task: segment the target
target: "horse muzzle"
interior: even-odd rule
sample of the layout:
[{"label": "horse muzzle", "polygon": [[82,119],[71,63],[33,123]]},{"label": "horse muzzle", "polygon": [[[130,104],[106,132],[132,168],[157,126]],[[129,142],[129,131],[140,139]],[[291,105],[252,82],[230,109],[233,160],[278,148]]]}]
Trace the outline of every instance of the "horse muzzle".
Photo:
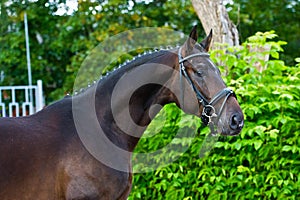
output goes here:
[{"label": "horse muzzle", "polygon": [[228,120],[227,119],[225,124],[221,124],[219,125],[223,127],[220,127],[221,131],[220,130],[221,135],[230,136],[234,136],[239,135],[244,125],[244,117],[242,112],[240,111],[232,113]]}]

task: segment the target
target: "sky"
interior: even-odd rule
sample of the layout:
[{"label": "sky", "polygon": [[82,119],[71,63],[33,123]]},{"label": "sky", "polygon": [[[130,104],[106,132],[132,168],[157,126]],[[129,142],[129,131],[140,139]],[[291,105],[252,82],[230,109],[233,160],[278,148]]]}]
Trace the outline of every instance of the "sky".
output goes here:
[{"label": "sky", "polygon": [[[54,14],[59,15],[63,15],[65,14],[70,15],[75,11],[77,10],[78,5],[78,1],[76,0],[66,0],[66,3],[63,3],[59,4],[59,8],[57,12]],[[136,0],[137,2],[142,1],[144,1],[146,4],[151,2],[153,0]],[[47,4],[52,3],[56,2],[54,1],[56,0],[49,0],[49,3],[45,3],[47,7]],[[129,6],[133,6],[133,2],[131,1],[129,1]]]},{"label": "sky", "polygon": [[[59,8],[57,12],[55,14],[59,15],[63,15],[65,14],[70,15],[76,10],[77,10],[78,5],[78,1],[76,0],[66,0],[66,1],[65,5],[64,3],[59,4]],[[48,2],[52,3],[56,0],[51,0]],[[47,2],[46,5],[47,7]]]}]

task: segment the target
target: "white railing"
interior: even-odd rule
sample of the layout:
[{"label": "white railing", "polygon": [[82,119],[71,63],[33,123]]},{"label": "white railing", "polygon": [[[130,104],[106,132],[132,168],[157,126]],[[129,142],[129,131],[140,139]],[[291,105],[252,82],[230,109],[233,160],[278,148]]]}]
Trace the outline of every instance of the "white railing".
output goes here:
[{"label": "white railing", "polygon": [[38,85],[24,86],[0,86],[0,116],[3,117],[16,117],[30,115],[41,110],[44,106],[43,98],[42,81],[38,79],[37,84]]}]

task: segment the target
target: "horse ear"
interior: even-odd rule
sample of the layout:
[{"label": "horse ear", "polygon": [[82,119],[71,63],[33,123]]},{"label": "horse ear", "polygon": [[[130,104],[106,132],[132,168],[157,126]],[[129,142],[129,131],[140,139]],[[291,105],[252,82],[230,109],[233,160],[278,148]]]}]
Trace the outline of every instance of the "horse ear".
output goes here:
[{"label": "horse ear", "polygon": [[200,44],[208,53],[210,46],[212,39],[212,28],[209,34]]},{"label": "horse ear", "polygon": [[197,25],[195,25],[192,30],[189,37],[188,38],[185,42],[183,46],[182,45],[182,50],[181,52],[184,58],[186,56],[191,52],[192,52],[193,49],[197,41],[198,37],[197,29]]},{"label": "horse ear", "polygon": [[189,37],[186,41],[185,44],[185,48],[186,52],[191,52],[193,49],[197,41],[198,37],[197,29],[197,25],[196,25],[192,28],[192,32],[191,30]]},{"label": "horse ear", "polygon": [[188,55],[193,49],[197,41],[198,37],[197,29],[197,25],[195,26],[194,26],[190,34],[190,35],[182,47],[182,52],[181,52],[184,57]]}]

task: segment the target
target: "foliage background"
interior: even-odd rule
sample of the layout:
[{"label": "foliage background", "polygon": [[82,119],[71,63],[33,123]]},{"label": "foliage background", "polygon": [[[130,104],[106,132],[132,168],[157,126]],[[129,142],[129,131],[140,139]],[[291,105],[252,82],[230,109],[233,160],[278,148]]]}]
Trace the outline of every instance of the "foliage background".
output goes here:
[{"label": "foliage background", "polygon": [[[22,1],[16,0],[0,0],[0,69],[4,74],[4,78],[0,79],[0,85],[14,85],[27,84],[27,73],[23,15],[26,10],[28,16],[33,80],[33,84],[39,79],[43,79],[46,102],[49,103],[61,98],[68,93],[72,93],[73,83],[80,65],[91,49],[107,38],[123,31],[141,27],[166,27],[189,34],[191,27],[195,24],[201,25],[194,11],[190,1],[174,0],[141,0],[119,1],[115,0],[105,1],[78,1],[78,10],[60,15],[58,11],[66,7],[65,0],[50,1],[46,0],[35,1],[31,0]],[[300,0],[286,0],[282,1],[272,0],[237,0],[235,1],[226,1],[230,17],[238,25],[241,42],[258,31],[267,31],[274,30],[279,34],[281,39],[289,42],[284,48],[286,53],[279,54],[288,65],[295,65],[294,58],[299,57],[300,41],[299,24],[300,20]],[[203,29],[199,27],[200,37],[204,37]]]},{"label": "foliage background", "polygon": [[[197,138],[182,137],[175,145],[190,144],[189,150],[173,164],[149,173],[135,174],[133,188],[130,199],[300,199],[300,154],[299,119],[300,111],[299,95],[300,88],[299,61],[294,60],[299,56],[300,43],[299,39],[300,5],[299,0],[286,0],[282,1],[270,0],[237,0],[226,4],[231,19],[238,24],[241,41],[244,42],[241,48],[228,47],[222,50],[211,52],[211,56],[224,72],[227,84],[235,90],[246,117],[245,127],[239,137],[221,137],[208,156],[199,159],[199,153],[203,139],[208,132],[207,128],[203,127],[198,119],[182,113],[173,105],[167,106],[159,116],[168,119],[163,126],[154,120],[146,134],[156,131],[155,127],[160,126],[161,131],[153,136],[141,139],[136,151],[140,152],[154,150],[163,146],[171,141],[178,127],[186,127],[197,132]],[[189,1],[173,0],[133,1],[79,1],[78,10],[69,15],[59,15],[55,14],[60,6],[64,5],[65,0],[51,1],[42,0],[38,1],[0,0],[0,71],[4,71],[4,76],[0,80],[0,85],[10,85],[27,84],[27,79],[23,13],[27,12],[29,23],[33,82],[39,79],[43,79],[46,101],[49,103],[62,97],[67,93],[71,92],[78,68],[90,50],[103,40],[125,30],[146,26],[167,27],[188,33],[194,23],[200,24]],[[250,51],[248,46],[262,46],[268,44],[273,48],[260,54],[269,54],[273,57],[268,61],[261,60],[262,56]],[[266,66],[266,70],[261,73],[255,68],[259,65]],[[267,32],[258,34],[246,40],[250,36],[258,31]],[[274,33],[269,30],[275,30],[280,37],[274,38]],[[279,39],[287,41],[287,45],[280,47],[284,44]],[[286,52],[281,52],[283,47]],[[203,31],[200,36],[204,36]]]},{"label": "foliage background", "polygon": [[299,36],[300,24],[300,0],[280,0],[282,1],[272,0],[251,1],[247,0],[235,0],[228,4],[227,3],[227,7],[230,11],[229,12],[230,19],[237,25],[242,42],[248,37],[254,34],[259,31],[265,32],[266,31],[275,30],[282,40],[289,41],[287,45],[283,47],[285,52],[280,55],[283,60],[289,65],[295,65],[294,58],[299,56],[300,42]]}]

